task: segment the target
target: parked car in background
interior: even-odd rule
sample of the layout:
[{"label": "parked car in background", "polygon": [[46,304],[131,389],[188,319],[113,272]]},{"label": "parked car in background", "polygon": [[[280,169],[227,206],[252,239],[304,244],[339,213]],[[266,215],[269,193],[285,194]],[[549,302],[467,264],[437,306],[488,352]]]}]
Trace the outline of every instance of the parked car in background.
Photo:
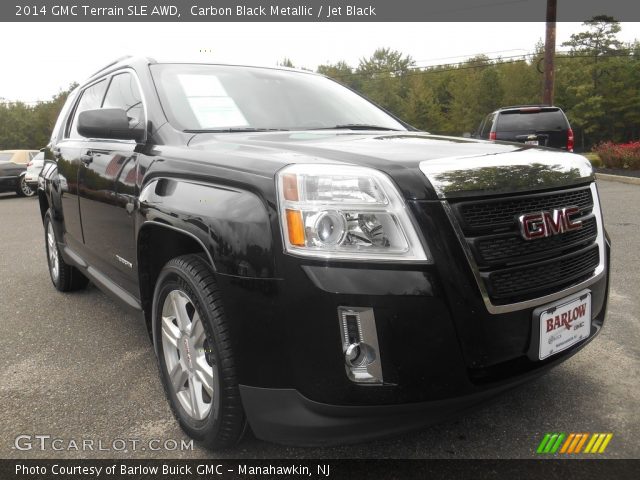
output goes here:
[{"label": "parked car in background", "polygon": [[36,192],[25,182],[25,177],[27,169],[27,164],[39,153],[38,150],[4,150],[0,152],[0,193],[11,191],[15,191],[20,196],[33,196]]},{"label": "parked car in background", "polygon": [[24,179],[28,187],[35,192],[37,188],[38,180],[39,175],[43,168],[44,164],[44,152],[41,151],[34,156],[32,160],[28,163]]},{"label": "parked car in background", "polygon": [[566,115],[559,107],[543,105],[522,105],[501,108],[487,115],[478,128],[475,137],[485,139],[518,142],[538,146],[546,146],[566,150],[573,153],[574,143],[574,135]]}]

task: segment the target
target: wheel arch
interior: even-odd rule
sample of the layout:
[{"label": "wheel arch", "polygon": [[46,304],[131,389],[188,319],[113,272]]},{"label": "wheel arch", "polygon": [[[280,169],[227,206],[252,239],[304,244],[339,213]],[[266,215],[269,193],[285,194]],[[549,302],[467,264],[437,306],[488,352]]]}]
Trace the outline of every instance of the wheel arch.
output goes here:
[{"label": "wheel arch", "polygon": [[150,312],[156,280],[162,267],[171,259],[186,254],[197,253],[203,255],[216,274],[255,279],[272,279],[275,274],[274,240],[271,222],[273,218],[264,199],[255,192],[237,185],[229,186],[212,180],[191,179],[165,175],[152,178],[142,189],[139,196],[139,209],[137,241],[138,269],[141,301],[147,322],[147,326],[151,326]]},{"label": "wheel arch", "polygon": [[141,227],[138,233],[137,247],[138,271],[140,290],[140,298],[148,331],[151,335],[152,321],[152,305],[155,286],[160,272],[166,263],[178,256],[189,254],[198,254],[203,256],[212,269],[216,271],[215,264],[210,253],[201,240],[195,235],[183,229],[157,221],[147,221]]},{"label": "wheel arch", "polygon": [[42,189],[38,188],[37,191],[39,206],[41,216],[41,220],[42,220],[44,224],[44,218],[49,208],[49,202],[47,197],[45,193]]}]

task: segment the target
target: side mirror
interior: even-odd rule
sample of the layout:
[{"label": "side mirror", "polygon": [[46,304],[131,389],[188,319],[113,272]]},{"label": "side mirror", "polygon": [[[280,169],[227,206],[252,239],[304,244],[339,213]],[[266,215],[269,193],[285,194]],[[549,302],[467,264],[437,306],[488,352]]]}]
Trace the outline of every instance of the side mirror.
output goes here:
[{"label": "side mirror", "polygon": [[129,119],[125,110],[117,108],[105,108],[103,109],[87,110],[80,113],[78,119],[78,124],[77,129],[79,134],[85,137],[94,138],[129,140],[142,141],[145,134],[145,128],[138,126],[130,128]]}]

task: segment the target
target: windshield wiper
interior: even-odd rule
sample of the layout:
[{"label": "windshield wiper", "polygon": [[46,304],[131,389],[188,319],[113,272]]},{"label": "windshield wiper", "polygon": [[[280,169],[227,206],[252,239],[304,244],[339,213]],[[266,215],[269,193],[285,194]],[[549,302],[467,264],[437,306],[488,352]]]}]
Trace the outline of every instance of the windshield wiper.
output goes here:
[{"label": "windshield wiper", "polygon": [[376,125],[362,124],[355,123],[351,124],[344,124],[336,125],[331,127],[313,128],[309,130],[328,130],[339,129],[362,130],[369,130],[392,131],[400,131],[400,130],[382,126]]},{"label": "windshield wiper", "polygon": [[188,129],[183,131],[186,133],[235,133],[258,132],[281,131],[289,131],[288,129],[278,128],[266,128],[244,127],[234,128],[212,129]]}]

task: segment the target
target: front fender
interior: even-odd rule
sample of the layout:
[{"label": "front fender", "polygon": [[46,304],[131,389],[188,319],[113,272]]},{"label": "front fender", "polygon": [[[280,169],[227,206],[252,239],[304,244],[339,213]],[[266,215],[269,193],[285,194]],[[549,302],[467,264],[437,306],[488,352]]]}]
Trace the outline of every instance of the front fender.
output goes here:
[{"label": "front fender", "polygon": [[275,274],[274,250],[274,242],[268,210],[261,198],[251,192],[237,188],[210,183],[172,178],[156,178],[143,187],[139,199],[139,225],[149,222],[161,223],[195,237],[205,248],[213,260],[215,270],[219,273],[250,278],[273,278]]},{"label": "front fender", "polygon": [[38,186],[38,194],[42,219],[44,220],[44,216],[49,209],[51,210],[52,220],[53,225],[58,239],[64,238],[63,231],[64,229],[62,224],[63,220],[61,201],[61,192],[59,186],[57,162],[46,160],[42,170],[39,175]]}]

